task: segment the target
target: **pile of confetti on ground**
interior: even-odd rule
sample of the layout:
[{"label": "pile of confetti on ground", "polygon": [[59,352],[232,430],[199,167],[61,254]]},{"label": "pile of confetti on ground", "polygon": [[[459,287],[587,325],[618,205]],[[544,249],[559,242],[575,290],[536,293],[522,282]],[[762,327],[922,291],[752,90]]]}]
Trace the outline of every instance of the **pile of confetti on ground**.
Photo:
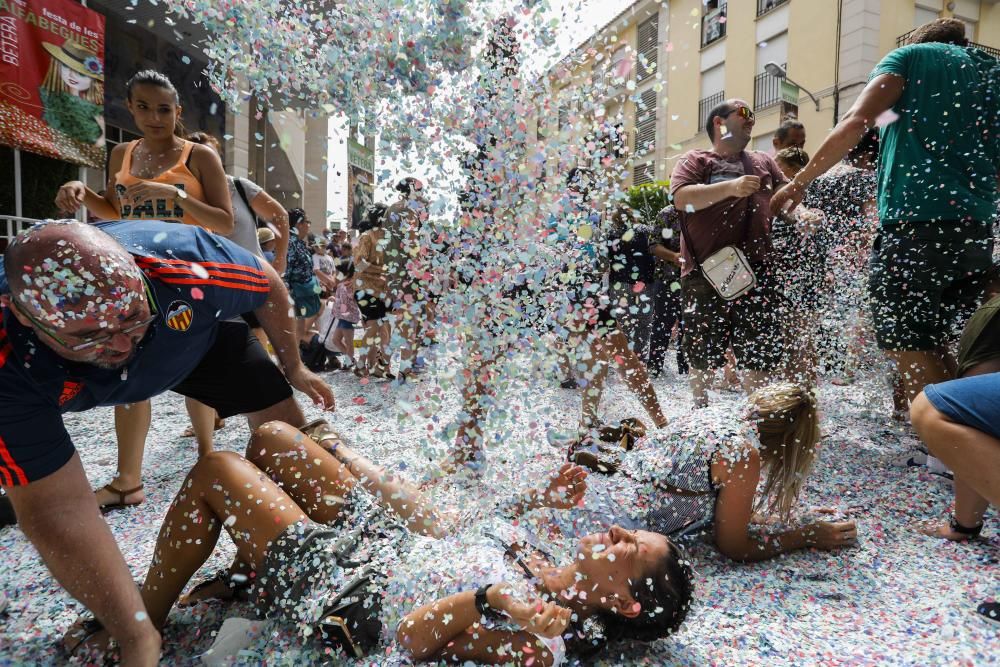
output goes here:
[{"label": "pile of confetti on ground", "polygon": [[[996,657],[997,629],[974,615],[975,604],[996,594],[1000,548],[995,511],[988,514],[985,538],[961,546],[925,537],[913,530],[918,519],[943,516],[950,504],[950,488],[925,473],[893,467],[892,461],[916,443],[888,427],[888,404],[871,384],[822,388],[825,435],[815,472],[806,489],[803,507],[836,506],[858,521],[860,547],[836,553],[806,552],[752,566],[729,563],[708,544],[695,544],[692,550],[697,570],[696,603],[680,634],[650,646],[620,646],[605,655],[601,664],[699,665],[908,664],[987,664]],[[64,661],[56,642],[81,608],[54,584],[26,539],[15,527],[0,531],[0,590],[10,598],[9,610],[0,619],[0,664],[52,664]],[[415,443],[427,441],[458,409],[456,398],[445,393],[436,419],[399,418],[399,408],[432,391],[434,380],[400,387],[384,383],[360,387],[352,375],[329,374],[341,404],[332,421],[372,458],[398,467],[416,480],[431,467]],[[183,401],[169,393],[154,401],[154,425],[147,446],[145,477],[147,500],[141,507],[109,516],[109,521],[136,579],[142,579],[165,508],[196,457],[194,442],[178,438],[187,423]],[[544,442],[544,428],[573,423],[579,407],[579,393],[540,383],[514,398],[517,424],[500,452],[495,446],[483,485],[486,494],[512,493],[525,479],[537,479],[560,463],[559,453]],[[249,615],[248,607],[206,603],[173,611],[165,637],[164,664],[196,664],[226,617]],[[104,484],[115,468],[115,449],[110,409],[69,416],[67,422],[93,483]],[[280,628],[268,626],[260,640],[241,655],[241,664],[315,664],[322,657],[315,646],[303,646]],[[674,417],[692,409],[685,384],[672,376],[656,383],[667,414]],[[605,403],[607,419],[637,414],[638,406],[620,383],[612,383]],[[242,451],[248,432],[235,418],[218,436],[217,447]],[[436,491],[438,502],[476,502],[478,488],[467,485]],[[227,565],[233,548],[225,537],[197,580]],[[404,662],[396,649],[363,664],[398,664]],[[737,402],[736,394],[722,394],[714,400]]]}]

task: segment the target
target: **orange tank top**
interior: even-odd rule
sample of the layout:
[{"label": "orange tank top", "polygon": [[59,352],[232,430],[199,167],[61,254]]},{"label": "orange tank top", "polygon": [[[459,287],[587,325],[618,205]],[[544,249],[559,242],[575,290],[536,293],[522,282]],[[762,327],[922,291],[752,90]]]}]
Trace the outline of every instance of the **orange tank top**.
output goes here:
[{"label": "orange tank top", "polygon": [[160,220],[195,225],[201,225],[192,215],[183,209],[183,201],[179,199],[160,199],[135,202],[127,199],[125,193],[127,187],[146,181],[169,184],[186,191],[188,197],[205,201],[203,186],[186,165],[195,144],[186,140],[178,162],[155,177],[148,179],[142,179],[131,174],[131,167],[133,151],[140,140],[130,141],[126,149],[121,168],[115,177],[115,187],[118,198],[121,218],[132,220]]}]

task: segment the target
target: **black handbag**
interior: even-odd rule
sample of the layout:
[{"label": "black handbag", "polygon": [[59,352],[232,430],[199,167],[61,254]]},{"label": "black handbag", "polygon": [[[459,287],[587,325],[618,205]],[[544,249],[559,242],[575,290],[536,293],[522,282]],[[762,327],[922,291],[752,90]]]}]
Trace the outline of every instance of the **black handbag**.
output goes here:
[{"label": "black handbag", "polygon": [[300,347],[300,355],[303,363],[311,372],[321,372],[325,370],[328,357],[328,352],[323,342],[328,338],[337,318],[333,317],[324,336],[314,335],[308,343]]}]

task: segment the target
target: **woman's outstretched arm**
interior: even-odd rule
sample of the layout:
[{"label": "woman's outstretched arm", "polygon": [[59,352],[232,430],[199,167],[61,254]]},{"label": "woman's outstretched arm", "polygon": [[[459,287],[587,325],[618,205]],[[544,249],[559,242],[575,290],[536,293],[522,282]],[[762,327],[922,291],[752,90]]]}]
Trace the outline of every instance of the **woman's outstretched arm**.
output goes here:
[{"label": "woman's outstretched arm", "polygon": [[718,548],[723,554],[736,561],[747,562],[766,560],[781,554],[808,547],[815,547],[827,550],[854,545],[856,538],[856,528],[853,522],[816,522],[809,525],[775,534],[759,535],[752,534],[749,528],[752,521],[754,500],[761,473],[761,460],[758,451],[748,446],[744,457],[733,462],[713,464],[713,472],[720,466],[724,467],[722,487],[716,502],[715,515],[715,540]]}]

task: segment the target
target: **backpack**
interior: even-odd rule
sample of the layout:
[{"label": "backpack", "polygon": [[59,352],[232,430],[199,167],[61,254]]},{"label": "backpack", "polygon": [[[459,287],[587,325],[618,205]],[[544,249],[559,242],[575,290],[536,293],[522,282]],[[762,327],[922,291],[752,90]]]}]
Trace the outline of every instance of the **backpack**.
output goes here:
[{"label": "backpack", "polygon": [[235,176],[233,180],[235,187],[239,196],[245,205],[255,222],[255,226],[259,229],[267,226],[267,222],[259,217],[255,212],[248,197],[241,178]]}]

